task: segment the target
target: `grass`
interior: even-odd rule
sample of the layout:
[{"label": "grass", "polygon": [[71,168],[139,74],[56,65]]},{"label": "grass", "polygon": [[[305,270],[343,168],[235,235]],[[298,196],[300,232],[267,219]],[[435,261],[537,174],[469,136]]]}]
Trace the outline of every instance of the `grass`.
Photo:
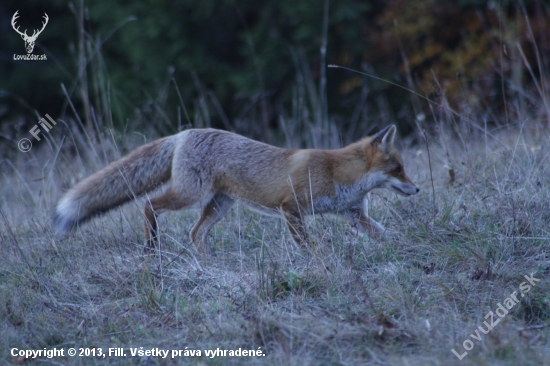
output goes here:
[{"label": "grass", "polygon": [[[209,238],[216,255],[205,260],[198,257],[187,236],[199,213],[194,210],[161,215],[161,255],[143,253],[142,199],[88,222],[63,240],[53,236],[49,213],[65,188],[121,155],[108,139],[87,150],[73,147],[93,144],[72,131],[75,146],[58,149],[62,142],[50,140],[12,161],[4,160],[0,191],[0,240],[2,244],[0,275],[0,363],[26,361],[10,354],[10,349],[93,348],[123,347],[128,357],[106,357],[102,362],[92,357],[39,358],[54,364],[93,364],[107,362],[115,364],[270,365],[355,365],[366,364],[413,365],[549,365],[550,273],[550,179],[548,130],[525,125],[490,131],[494,138],[481,134],[466,137],[440,131],[440,136],[429,140],[433,185],[425,146],[404,143],[403,154],[407,173],[422,191],[407,199],[379,190],[370,193],[369,212],[395,235],[392,241],[376,241],[356,236],[344,223],[324,215],[308,220],[308,230],[319,245],[308,250],[296,247],[281,220],[258,215],[238,206],[213,228]],[[512,309],[488,334],[478,333],[482,340],[472,338],[490,310],[495,312],[532,272],[539,281]],[[130,348],[201,351],[201,356],[170,358],[130,356]],[[207,357],[204,350],[262,350],[264,357]],[[470,339],[474,346],[461,361],[451,352],[464,353],[463,341]],[[129,148],[143,143],[131,140]]]},{"label": "grass", "polygon": [[[342,221],[321,214],[307,221],[309,234],[318,246],[306,249],[296,247],[282,222],[235,206],[208,236],[216,256],[199,258],[187,235],[199,215],[197,211],[170,212],[160,216],[161,253],[143,253],[143,198],[86,223],[63,240],[54,236],[49,217],[58,199],[68,187],[156,135],[143,115],[152,114],[158,131],[172,131],[164,111],[167,92],[173,74],[147,105],[136,109],[139,120],[126,124],[123,131],[113,132],[113,118],[124,99],[111,84],[98,44],[86,42],[88,35],[80,33],[78,62],[81,67],[72,86],[63,89],[75,120],[62,114],[53,130],[28,153],[16,152],[1,159],[0,187],[0,364],[34,362],[11,354],[11,349],[65,349],[65,357],[39,358],[37,362],[54,364],[187,365],[550,365],[550,169],[548,165],[550,153],[546,73],[532,78],[537,87],[536,92],[501,75],[506,118],[493,109],[469,108],[468,95],[455,116],[450,113],[443,93],[439,104],[429,101],[435,122],[427,124],[417,104],[417,141],[414,136],[400,141],[407,173],[422,191],[406,199],[379,189],[369,194],[368,212],[392,232],[394,239],[382,242],[356,236]],[[246,117],[224,122],[249,137],[260,135],[285,147],[336,147],[342,141],[360,138],[358,131],[372,128],[375,120],[392,121],[391,110],[372,116],[362,102],[357,106],[350,131],[341,131],[326,113],[325,80],[316,89],[306,60],[296,54],[297,86],[290,113],[280,112],[279,126],[284,136],[265,132]],[[187,110],[181,97],[177,125],[209,126],[208,100],[202,93],[194,109]],[[127,357],[68,357],[70,347],[106,352],[111,348],[123,348]],[[209,357],[204,352],[218,350],[261,350],[265,357]],[[188,351],[178,358],[130,355],[139,348]],[[497,314],[515,291],[518,301],[501,320]],[[85,117],[80,118],[72,102],[80,86]],[[533,67],[518,58],[516,68],[526,75]],[[539,280],[527,293],[524,287],[530,274]],[[480,80],[478,87],[464,93],[474,95],[485,88]],[[485,335],[491,312],[496,326]],[[485,125],[482,120],[511,122]],[[82,32],[84,18],[76,19]]]}]

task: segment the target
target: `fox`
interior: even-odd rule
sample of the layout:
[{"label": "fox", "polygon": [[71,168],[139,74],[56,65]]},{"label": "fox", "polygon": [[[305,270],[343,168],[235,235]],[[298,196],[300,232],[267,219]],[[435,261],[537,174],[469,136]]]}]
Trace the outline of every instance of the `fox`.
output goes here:
[{"label": "fox", "polygon": [[161,195],[146,201],[144,210],[146,246],[152,248],[157,247],[159,238],[158,215],[164,212],[199,207],[200,217],[190,232],[190,238],[198,253],[205,255],[213,252],[206,242],[210,229],[223,217],[237,200],[254,211],[283,218],[294,242],[301,247],[311,244],[304,226],[304,216],[319,214],[334,214],[341,217],[360,233],[373,238],[381,238],[387,229],[366,214],[365,201],[367,193],[376,188],[385,188],[401,196],[415,195],[419,190],[405,173],[402,157],[394,144],[396,129],[395,125],[390,125],[375,134],[339,149],[286,149],[259,142],[231,132],[209,128],[185,130],[177,134],[159,139],[141,146],[77,183],[60,198],[52,217],[55,233],[64,237],[70,230],[92,218],[156,189],[167,182],[171,182]]}]

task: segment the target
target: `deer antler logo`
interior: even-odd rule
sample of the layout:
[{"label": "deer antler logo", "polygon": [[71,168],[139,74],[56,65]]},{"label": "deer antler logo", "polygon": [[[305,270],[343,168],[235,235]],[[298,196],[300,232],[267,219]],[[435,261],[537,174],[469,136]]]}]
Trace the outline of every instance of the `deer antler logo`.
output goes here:
[{"label": "deer antler logo", "polygon": [[49,19],[46,12],[44,16],[45,20],[42,24],[43,24],[41,31],[34,30],[32,36],[28,36],[26,33],[26,28],[24,32],[19,31],[19,25],[16,29],[16,20],[19,16],[18,15],[18,10],[13,16],[11,24],[14,30],[19,34],[20,34],[25,43],[25,47],[28,54],[32,53],[37,38],[45,28],[47,24]]}]

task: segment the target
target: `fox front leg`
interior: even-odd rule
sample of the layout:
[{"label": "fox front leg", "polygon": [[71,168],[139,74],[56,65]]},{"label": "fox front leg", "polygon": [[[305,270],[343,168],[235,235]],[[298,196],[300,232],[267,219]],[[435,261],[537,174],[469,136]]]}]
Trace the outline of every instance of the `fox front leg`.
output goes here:
[{"label": "fox front leg", "polygon": [[362,208],[353,208],[339,214],[355,229],[362,234],[366,234],[372,239],[379,239],[382,237],[388,238],[391,236],[387,232],[383,225],[382,225],[367,215]]},{"label": "fox front leg", "polygon": [[296,205],[287,203],[283,203],[281,206],[284,218],[286,222],[293,239],[295,243],[302,247],[307,247],[310,242],[306,231],[303,222],[303,218],[299,210]]}]

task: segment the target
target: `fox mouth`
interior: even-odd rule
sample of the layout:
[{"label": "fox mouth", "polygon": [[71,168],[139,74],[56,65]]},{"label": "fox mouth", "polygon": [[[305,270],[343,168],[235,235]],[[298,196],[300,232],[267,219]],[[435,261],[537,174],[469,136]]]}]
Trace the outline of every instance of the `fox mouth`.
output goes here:
[{"label": "fox mouth", "polygon": [[405,192],[401,189],[394,185],[391,185],[391,187],[401,195],[406,196],[410,196],[411,194]]}]

